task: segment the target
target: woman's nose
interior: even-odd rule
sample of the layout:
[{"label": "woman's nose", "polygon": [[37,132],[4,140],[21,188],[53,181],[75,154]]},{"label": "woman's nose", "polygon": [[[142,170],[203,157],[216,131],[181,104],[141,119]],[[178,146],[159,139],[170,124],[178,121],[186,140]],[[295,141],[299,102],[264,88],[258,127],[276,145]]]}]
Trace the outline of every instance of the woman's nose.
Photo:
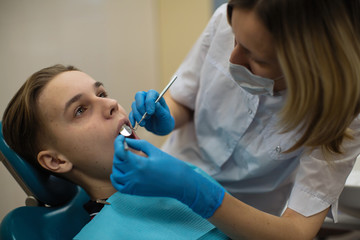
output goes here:
[{"label": "woman's nose", "polygon": [[118,110],[118,104],[116,100],[108,98],[105,98],[104,109],[103,107],[104,116],[107,118],[111,118]]},{"label": "woman's nose", "polygon": [[239,44],[235,44],[234,48],[230,56],[230,57],[229,61],[234,64],[241,65],[249,69],[250,70],[249,58],[247,53]]}]

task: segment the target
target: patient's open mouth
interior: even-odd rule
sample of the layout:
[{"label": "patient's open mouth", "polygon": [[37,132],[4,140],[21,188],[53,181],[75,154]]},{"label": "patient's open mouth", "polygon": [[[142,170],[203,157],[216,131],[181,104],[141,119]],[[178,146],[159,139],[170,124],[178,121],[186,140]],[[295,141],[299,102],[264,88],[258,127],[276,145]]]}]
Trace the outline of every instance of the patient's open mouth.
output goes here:
[{"label": "patient's open mouth", "polygon": [[121,128],[119,133],[124,136],[128,138],[137,139],[139,139],[136,134],[134,129],[133,129],[129,126],[127,124],[123,124]]}]

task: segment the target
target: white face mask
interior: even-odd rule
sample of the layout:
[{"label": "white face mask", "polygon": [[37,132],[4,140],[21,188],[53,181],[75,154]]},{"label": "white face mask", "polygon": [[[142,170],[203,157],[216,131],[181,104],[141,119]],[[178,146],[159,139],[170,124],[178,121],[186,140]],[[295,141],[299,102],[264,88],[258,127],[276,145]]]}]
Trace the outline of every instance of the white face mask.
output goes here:
[{"label": "white face mask", "polygon": [[[229,62],[229,70],[231,75],[237,84],[252,95],[258,95],[269,94],[273,96],[274,80],[262,77],[255,75],[248,70],[248,69],[241,65],[235,64]],[[276,80],[280,79],[284,76],[281,76],[275,79]]]}]

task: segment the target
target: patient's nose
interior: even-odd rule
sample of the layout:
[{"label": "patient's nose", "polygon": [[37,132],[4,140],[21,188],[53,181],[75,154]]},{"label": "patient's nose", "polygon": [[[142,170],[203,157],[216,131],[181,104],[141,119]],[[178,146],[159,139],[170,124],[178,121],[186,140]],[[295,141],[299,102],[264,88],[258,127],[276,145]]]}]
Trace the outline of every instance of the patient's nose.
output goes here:
[{"label": "patient's nose", "polygon": [[107,118],[111,118],[118,110],[118,104],[116,100],[112,99],[106,99],[106,101],[104,109],[104,116]]}]

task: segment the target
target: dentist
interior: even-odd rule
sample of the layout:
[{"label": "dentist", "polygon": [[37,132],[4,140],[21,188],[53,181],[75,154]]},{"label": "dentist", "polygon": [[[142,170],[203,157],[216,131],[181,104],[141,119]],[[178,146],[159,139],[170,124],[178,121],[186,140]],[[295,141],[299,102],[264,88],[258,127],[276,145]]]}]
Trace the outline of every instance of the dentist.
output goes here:
[{"label": "dentist", "polygon": [[[233,239],[313,239],[327,214],[336,221],[338,198],[360,150],[360,40],[360,0],[331,1],[323,0],[230,0],[228,4],[220,7],[214,14],[205,30],[177,72],[178,79],[164,99],[154,104],[158,93],[152,90],[137,93],[129,117],[134,125],[146,111],[149,116],[140,124],[155,134],[167,135],[175,124],[175,130],[164,146],[165,153],[143,140],[125,139],[129,146],[145,153],[147,157],[138,156],[123,149],[123,137],[116,138],[113,171],[111,178],[113,185],[120,192],[145,196],[159,196],[175,198],[187,205],[195,212],[208,220]],[[219,187],[196,173],[183,161],[191,162],[206,171],[225,188]]]}]

